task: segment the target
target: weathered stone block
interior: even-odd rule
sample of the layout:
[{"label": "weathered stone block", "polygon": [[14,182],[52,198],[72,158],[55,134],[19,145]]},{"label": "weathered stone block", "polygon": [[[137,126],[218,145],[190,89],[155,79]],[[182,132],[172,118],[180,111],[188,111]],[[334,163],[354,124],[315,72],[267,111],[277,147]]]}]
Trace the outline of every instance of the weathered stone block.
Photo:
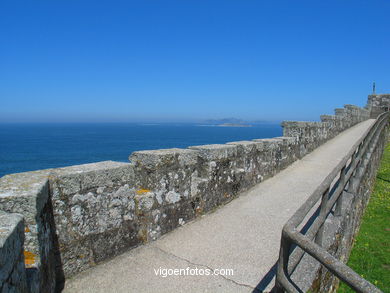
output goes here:
[{"label": "weathered stone block", "polygon": [[[96,256],[93,239],[97,237],[106,237],[110,239],[107,245],[113,248],[124,244],[113,241],[119,237],[113,237],[116,232],[126,226],[129,220],[135,220],[135,203],[134,199],[136,192],[134,186],[134,169],[133,164],[108,161],[61,168],[53,170],[50,175],[50,188],[52,192],[52,198],[54,209],[54,214],[64,273],[69,276],[94,264],[95,259],[102,260],[102,255]],[[82,243],[86,246],[80,256],[80,247],[75,243]]]},{"label": "weathered stone block", "polygon": [[140,166],[151,169],[164,168],[175,166],[178,164],[180,166],[191,165],[196,164],[197,160],[197,152],[193,150],[185,149],[173,148],[171,149],[149,150],[142,151],[138,151],[134,152],[130,155],[129,160],[134,163],[137,167]]},{"label": "weathered stone block", "polygon": [[26,293],[28,292],[27,279],[24,262],[24,250],[23,246],[24,242],[24,221],[22,215],[18,214],[12,214],[0,211],[0,286],[1,292],[15,292]]},{"label": "weathered stone block", "polygon": [[55,269],[48,269],[55,267],[54,250],[52,249],[53,243],[53,230],[49,221],[48,206],[51,205],[49,198],[49,186],[47,177],[51,170],[44,170],[14,174],[4,176],[0,180],[0,205],[3,210],[13,213],[19,213],[23,215],[25,219],[25,239],[24,248],[29,261],[27,265],[29,272],[28,285],[31,292],[35,292],[42,291],[51,292],[56,285],[56,273]]},{"label": "weathered stone block", "polygon": [[298,144],[298,139],[295,137],[290,137],[282,136],[280,137],[275,137],[275,139],[277,139],[282,140],[284,145],[289,146]]},{"label": "weathered stone block", "polygon": [[199,151],[198,152],[198,156],[200,156],[203,160],[208,161],[214,161],[218,160],[231,159],[237,155],[237,146],[235,145],[219,144],[210,144],[212,145],[207,145],[193,146],[189,147],[190,149]]},{"label": "weathered stone block", "polygon": [[130,157],[136,172],[135,184],[139,190],[153,191],[159,205],[164,204],[169,204],[174,203],[181,198],[188,198],[191,193],[191,182],[196,171],[198,151],[187,149],[162,149],[164,150],[134,152]]},{"label": "weathered stone block", "polygon": [[284,144],[284,140],[280,138],[267,138],[263,139],[254,139],[255,142],[259,142],[263,144],[263,150],[275,150],[281,147],[279,146]]},{"label": "weathered stone block", "polygon": [[117,182],[125,182],[129,183],[134,181],[134,172],[133,167],[130,163],[125,163],[109,161],[104,161],[102,162],[79,165],[55,169],[54,168],[50,174],[50,180],[55,183],[56,187],[62,196],[65,196],[94,189],[101,187],[112,187]]},{"label": "weathered stone block", "polygon": [[347,111],[343,108],[337,108],[333,111],[335,111],[335,115],[337,116],[341,116],[341,117],[345,116],[346,112]]},{"label": "weathered stone block", "polygon": [[51,170],[47,169],[48,170],[43,170],[6,175],[0,179],[0,203],[1,209],[9,212],[20,213],[25,217],[27,223],[35,224],[37,215],[46,203],[49,195],[47,191],[47,178]]},{"label": "weathered stone block", "polygon": [[255,152],[259,152],[263,151],[264,147],[263,143],[260,141],[255,140],[253,141],[242,141],[230,142],[226,143],[229,145],[233,145],[237,146],[237,152],[239,155],[243,154],[247,154]]},{"label": "weathered stone block", "polygon": [[340,118],[338,116],[334,115],[321,115],[320,118],[322,122],[329,122],[333,123],[336,121],[334,120],[339,120]]}]

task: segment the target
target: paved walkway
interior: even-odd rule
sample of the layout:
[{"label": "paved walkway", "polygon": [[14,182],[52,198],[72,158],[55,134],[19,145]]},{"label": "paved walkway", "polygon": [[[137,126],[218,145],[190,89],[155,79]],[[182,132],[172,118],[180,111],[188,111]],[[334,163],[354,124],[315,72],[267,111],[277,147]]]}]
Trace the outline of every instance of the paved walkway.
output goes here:
[{"label": "paved walkway", "polygon": [[[375,120],[368,120],[350,128],[273,177],[261,183],[228,204],[215,211],[179,228],[156,241],[132,250],[82,273],[66,282],[65,292],[217,292],[252,292],[256,288],[255,292],[268,291],[272,288],[273,280],[272,268],[277,261],[282,227],[297,209],[324,179]],[[155,270],[164,269],[188,269],[233,269],[235,275],[229,276],[156,276]]]}]

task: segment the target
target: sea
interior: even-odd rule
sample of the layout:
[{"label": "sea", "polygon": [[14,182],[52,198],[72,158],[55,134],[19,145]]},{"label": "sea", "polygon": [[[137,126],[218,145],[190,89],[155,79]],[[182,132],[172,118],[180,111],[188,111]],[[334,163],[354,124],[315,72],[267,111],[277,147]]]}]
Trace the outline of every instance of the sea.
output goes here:
[{"label": "sea", "polygon": [[170,148],[185,148],[189,146],[208,144],[220,144],[235,141],[282,136],[282,129],[279,123],[267,123],[254,125],[250,127],[220,127],[215,125],[183,124],[166,123],[161,124],[121,123],[95,123],[93,124],[0,124],[0,177],[8,174],[43,169],[61,167],[108,160],[128,162],[128,158],[131,153],[138,150],[148,150]]}]

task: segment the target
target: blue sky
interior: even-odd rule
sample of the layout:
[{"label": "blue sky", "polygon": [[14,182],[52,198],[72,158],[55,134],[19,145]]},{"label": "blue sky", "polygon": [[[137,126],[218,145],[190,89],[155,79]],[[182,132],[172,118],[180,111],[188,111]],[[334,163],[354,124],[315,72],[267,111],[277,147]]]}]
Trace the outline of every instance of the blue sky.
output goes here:
[{"label": "blue sky", "polygon": [[364,106],[374,80],[377,84],[377,92],[390,92],[390,25],[388,20],[390,1],[331,0],[327,1],[230,0],[98,1],[69,0],[37,1],[1,0],[0,5],[0,122],[25,122],[166,121],[189,121],[213,118],[234,117],[250,120],[315,120],[321,114],[332,114],[334,108],[347,103]]}]

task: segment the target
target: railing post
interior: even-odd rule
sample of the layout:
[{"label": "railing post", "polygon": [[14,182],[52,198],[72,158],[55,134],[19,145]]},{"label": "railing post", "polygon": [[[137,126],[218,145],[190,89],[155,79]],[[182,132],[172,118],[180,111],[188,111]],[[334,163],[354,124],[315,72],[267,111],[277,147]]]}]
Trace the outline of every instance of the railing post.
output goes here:
[{"label": "railing post", "polygon": [[[337,200],[336,205],[335,212],[335,216],[341,216],[342,207],[343,195],[344,191],[341,191],[341,192]],[[340,172],[339,185],[343,186],[344,189],[345,185],[346,166],[344,166],[341,170]]]},{"label": "railing post", "polygon": [[355,151],[352,156],[351,158],[350,167],[351,169],[355,163],[357,155],[358,155],[358,151]]},{"label": "railing post", "polygon": [[277,273],[275,285],[273,292],[281,293],[285,292],[284,287],[281,282],[282,278],[289,279],[288,272],[288,264],[290,253],[291,247],[291,243],[290,239],[287,238],[284,231],[282,231],[281,245],[280,250],[279,258],[277,268]]},{"label": "railing post", "polygon": [[[351,177],[350,177],[348,185],[347,192],[354,194],[356,193],[358,179],[359,179],[361,171],[359,171],[363,168],[361,168],[364,161],[363,160],[364,156],[362,156],[359,161],[358,161],[354,170]],[[355,160],[359,157],[363,147],[363,145],[362,143],[359,147],[359,151],[356,153],[355,154],[352,159],[353,163],[357,161]]]},{"label": "railing post", "polygon": [[318,245],[322,246],[324,230],[326,215],[325,216],[328,201],[329,197],[329,186],[322,195],[320,210],[319,218],[320,218],[324,217],[324,221],[321,226],[317,233],[315,241]]}]

